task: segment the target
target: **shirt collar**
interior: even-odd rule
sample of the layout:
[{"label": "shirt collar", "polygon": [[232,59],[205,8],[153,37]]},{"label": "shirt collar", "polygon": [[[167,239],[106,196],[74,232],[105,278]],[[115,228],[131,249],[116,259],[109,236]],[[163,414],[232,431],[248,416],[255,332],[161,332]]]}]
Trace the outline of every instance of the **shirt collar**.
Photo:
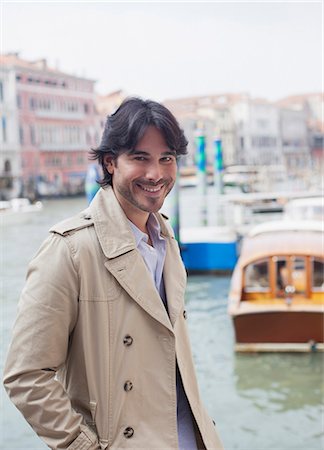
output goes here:
[{"label": "shirt collar", "polygon": [[[161,230],[160,224],[154,214],[150,214],[148,219],[147,226],[151,236],[153,243],[157,241],[157,240],[162,238],[160,236]],[[130,225],[133,231],[135,239],[136,247],[138,247],[138,246],[143,239],[147,244],[148,240],[148,235],[140,230],[135,224],[128,219]]]}]

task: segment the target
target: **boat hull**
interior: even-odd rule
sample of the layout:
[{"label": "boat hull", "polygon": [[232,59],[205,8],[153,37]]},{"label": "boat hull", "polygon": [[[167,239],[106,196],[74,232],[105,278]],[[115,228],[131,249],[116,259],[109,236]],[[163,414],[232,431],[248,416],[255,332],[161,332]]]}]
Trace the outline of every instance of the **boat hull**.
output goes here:
[{"label": "boat hull", "polygon": [[184,228],[180,229],[181,252],[182,258],[186,269],[191,272],[233,271],[238,257],[238,248],[236,232],[229,227],[206,227]]},{"label": "boat hull", "polygon": [[236,340],[238,347],[242,344],[265,344],[264,349],[272,347],[266,344],[273,344],[275,348],[277,344],[285,344],[283,348],[289,344],[297,344],[296,349],[301,344],[306,344],[314,347],[317,344],[324,344],[324,313],[312,311],[271,311],[267,312],[254,312],[236,315],[233,318]]}]

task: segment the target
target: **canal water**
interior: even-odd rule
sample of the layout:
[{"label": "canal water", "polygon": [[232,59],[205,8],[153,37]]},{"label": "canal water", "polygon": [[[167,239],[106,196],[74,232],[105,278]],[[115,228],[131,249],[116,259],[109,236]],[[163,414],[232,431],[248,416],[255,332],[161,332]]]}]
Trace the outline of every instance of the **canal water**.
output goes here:
[{"label": "canal water", "polygon": [[[322,354],[286,354],[240,355],[233,352],[234,337],[232,325],[227,313],[227,298],[230,281],[230,276],[204,276],[189,276],[186,298],[188,317],[188,323],[201,394],[209,412],[215,421],[226,449],[255,450],[320,450],[324,448],[323,381],[324,367]],[[1,370],[10,338],[10,332],[16,312],[18,298],[24,282],[27,264],[47,234],[48,229],[55,223],[83,209],[86,205],[85,199],[71,199],[45,201],[43,210],[32,218],[29,223],[1,228],[2,244],[1,248],[3,285],[1,303]],[[8,399],[3,389],[1,389],[1,427],[0,448],[4,450],[14,449],[25,450],[29,449],[38,450],[47,448],[37,437]]]}]

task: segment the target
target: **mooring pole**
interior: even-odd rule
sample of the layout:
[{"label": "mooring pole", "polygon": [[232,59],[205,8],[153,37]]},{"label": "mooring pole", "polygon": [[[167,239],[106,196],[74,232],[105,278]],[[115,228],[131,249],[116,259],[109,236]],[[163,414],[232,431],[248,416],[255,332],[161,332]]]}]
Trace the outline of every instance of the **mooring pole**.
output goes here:
[{"label": "mooring pole", "polygon": [[202,133],[198,131],[196,136],[197,152],[197,173],[198,183],[197,185],[199,194],[200,208],[200,212],[201,224],[206,227],[208,222],[207,213],[207,181],[206,160],[205,137]]}]

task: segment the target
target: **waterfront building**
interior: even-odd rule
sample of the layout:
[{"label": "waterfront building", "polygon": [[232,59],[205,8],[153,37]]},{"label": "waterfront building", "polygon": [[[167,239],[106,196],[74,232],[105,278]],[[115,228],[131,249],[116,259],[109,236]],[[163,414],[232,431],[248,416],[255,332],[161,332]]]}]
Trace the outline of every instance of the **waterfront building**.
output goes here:
[{"label": "waterfront building", "polygon": [[16,101],[16,84],[15,75],[7,65],[0,64],[0,118],[1,122],[0,131],[0,196],[2,200],[6,199],[11,196],[17,196],[20,192],[21,166],[18,117],[18,111]]},{"label": "waterfront building", "polygon": [[175,115],[179,121],[189,142],[188,149],[188,154],[185,161],[186,166],[195,164],[195,153],[196,149],[195,138],[198,133],[203,133],[206,138],[206,144],[207,162],[212,166],[214,155],[214,143],[215,139],[222,139],[223,158],[225,166],[236,164],[237,157],[235,125],[231,109],[234,102],[241,97],[241,94],[222,94],[214,95],[174,99],[170,99],[163,102]]},{"label": "waterfront building", "polygon": [[18,137],[19,147],[17,151],[17,164],[21,161],[20,175],[22,183],[22,193],[27,196],[39,195],[67,195],[83,192],[85,176],[88,164],[88,150],[99,143],[98,119],[95,104],[94,80],[65,73],[48,66],[45,59],[34,61],[24,60],[17,54],[0,55],[0,61],[2,69],[10,80],[11,100],[12,113],[2,112],[2,119],[6,123],[11,119],[13,134]]},{"label": "waterfront building", "polygon": [[323,151],[324,145],[324,126],[323,121],[324,99],[323,93],[309,93],[311,94],[296,95],[283,98],[278,103],[279,107],[288,109],[298,112],[304,116],[304,120],[306,121],[307,143],[312,171],[320,177],[321,177],[323,169],[324,157]]},{"label": "waterfront building", "polygon": [[306,116],[303,110],[296,110],[280,107],[279,111],[280,113],[280,129],[282,141],[282,153],[287,170],[290,175],[296,176],[300,176],[306,173],[308,169],[311,170],[311,156],[308,139],[308,133]]},{"label": "waterfront building", "polygon": [[164,102],[174,113],[179,120],[189,141],[189,161],[193,161],[195,149],[194,137],[197,129],[202,129],[206,137],[208,159],[213,160],[213,142],[216,137],[222,139],[223,157],[225,166],[237,164],[256,165],[278,165],[282,163],[280,129],[279,128],[278,108],[266,100],[254,99],[244,92],[240,94],[225,94],[170,100]]},{"label": "waterfront building", "polygon": [[265,99],[254,99],[249,96],[245,96],[237,100],[232,107],[232,112],[236,128],[236,143],[238,163],[243,164],[261,166],[280,166],[283,162],[281,148],[281,139],[279,125],[279,113],[277,107]]}]

